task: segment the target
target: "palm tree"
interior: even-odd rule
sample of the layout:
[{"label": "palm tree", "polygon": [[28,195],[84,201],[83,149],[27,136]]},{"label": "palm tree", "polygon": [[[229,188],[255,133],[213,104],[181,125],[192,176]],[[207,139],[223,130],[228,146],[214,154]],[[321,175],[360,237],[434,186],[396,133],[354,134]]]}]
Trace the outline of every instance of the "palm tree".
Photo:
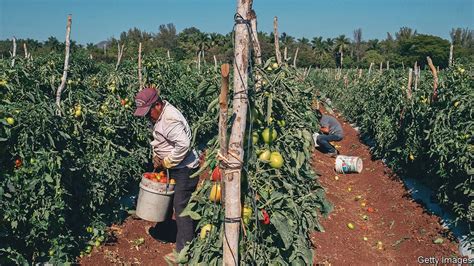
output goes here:
[{"label": "palm tree", "polygon": [[404,27],[400,28],[399,32],[398,32],[395,34],[397,41],[401,41],[409,39],[417,35],[417,31],[412,29],[408,27]]},{"label": "palm tree", "polygon": [[378,39],[372,39],[367,41],[367,50],[375,50],[377,51],[381,49],[380,44]]},{"label": "palm tree", "polygon": [[334,46],[333,51],[336,52],[336,58],[340,56],[340,58],[339,62],[341,69],[342,67],[344,52],[349,47],[350,41],[345,35],[341,35],[334,39]]},{"label": "palm tree", "polygon": [[44,46],[48,48],[52,51],[60,51],[61,49],[61,44],[58,40],[58,39],[52,36],[51,36],[44,42]]}]

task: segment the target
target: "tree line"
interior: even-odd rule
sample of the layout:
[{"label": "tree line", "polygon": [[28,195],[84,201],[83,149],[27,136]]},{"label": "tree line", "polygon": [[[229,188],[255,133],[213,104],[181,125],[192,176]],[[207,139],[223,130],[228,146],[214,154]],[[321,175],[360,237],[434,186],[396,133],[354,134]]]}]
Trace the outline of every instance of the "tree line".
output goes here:
[{"label": "tree line", "polygon": [[[434,64],[442,68],[447,67],[448,63],[451,43],[454,47],[454,59],[471,62],[474,60],[474,31],[467,28],[453,28],[450,32],[450,41],[437,36],[422,34],[409,27],[402,27],[395,34],[387,33],[386,39],[372,39],[364,40],[362,29],[354,29],[352,38],[345,35],[340,35],[334,38],[324,38],[319,36],[309,39],[305,37],[296,38],[284,32],[279,36],[280,46],[282,50],[286,47],[289,61],[293,62],[293,57],[298,49],[297,63],[298,67],[317,67],[321,68],[334,67],[354,68],[358,67],[367,68],[372,63],[377,65],[381,63],[385,65],[388,61],[391,67],[411,66],[416,62],[423,67],[426,62],[426,56],[431,56]],[[72,52],[87,53],[90,57],[107,62],[114,62],[117,56],[118,46],[123,44],[125,48],[123,58],[136,58],[139,44],[142,43],[142,50],[144,54],[155,53],[165,56],[169,55],[179,60],[196,61],[199,56],[202,63],[214,63],[214,55],[219,63],[232,62],[233,50],[233,33],[222,34],[218,33],[206,33],[195,27],[186,28],[178,33],[173,23],[160,25],[156,33],[143,31],[137,28],[130,29],[121,33],[119,38],[111,38],[98,44],[88,43],[84,46],[72,40],[71,45]],[[64,52],[65,43],[54,37],[50,37],[44,42],[31,39],[17,39],[17,56],[24,56],[23,48],[25,43],[29,54],[37,56],[54,52]],[[262,51],[262,56],[264,60],[274,56],[274,33],[257,32]],[[13,49],[12,39],[0,40],[0,56],[4,58],[10,57]]]}]

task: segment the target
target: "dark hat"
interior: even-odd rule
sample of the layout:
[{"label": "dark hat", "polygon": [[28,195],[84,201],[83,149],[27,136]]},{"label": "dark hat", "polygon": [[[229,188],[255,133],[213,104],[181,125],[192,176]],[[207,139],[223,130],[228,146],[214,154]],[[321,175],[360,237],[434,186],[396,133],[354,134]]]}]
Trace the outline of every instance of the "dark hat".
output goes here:
[{"label": "dark hat", "polygon": [[153,88],[146,88],[138,92],[135,98],[135,103],[137,108],[135,112],[134,111],[134,116],[138,116],[142,117],[146,115],[149,111],[154,103],[157,102],[158,98],[159,98],[157,90]]}]

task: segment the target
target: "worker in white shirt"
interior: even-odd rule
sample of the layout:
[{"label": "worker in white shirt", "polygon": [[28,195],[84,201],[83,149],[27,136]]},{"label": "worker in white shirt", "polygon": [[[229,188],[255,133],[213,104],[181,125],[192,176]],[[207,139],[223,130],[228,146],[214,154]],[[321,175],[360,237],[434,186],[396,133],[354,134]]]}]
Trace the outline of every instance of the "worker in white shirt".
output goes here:
[{"label": "worker in white shirt", "polygon": [[[177,228],[176,243],[176,250],[179,254],[186,244],[194,238],[195,228],[195,222],[188,216],[180,217],[181,213],[186,206],[192,194],[196,189],[199,178],[190,178],[190,175],[195,172],[199,164],[198,156],[195,150],[190,147],[192,137],[192,133],[186,120],[180,111],[168,102],[161,99],[156,89],[152,88],[146,88],[137,93],[135,100],[137,108],[134,115],[141,117],[147,117],[154,123],[153,130],[153,141],[150,143],[153,150],[153,161],[155,169],[168,169],[170,178],[174,178],[176,181],[173,204],[175,215]],[[172,252],[165,257],[169,260],[175,260]]]}]

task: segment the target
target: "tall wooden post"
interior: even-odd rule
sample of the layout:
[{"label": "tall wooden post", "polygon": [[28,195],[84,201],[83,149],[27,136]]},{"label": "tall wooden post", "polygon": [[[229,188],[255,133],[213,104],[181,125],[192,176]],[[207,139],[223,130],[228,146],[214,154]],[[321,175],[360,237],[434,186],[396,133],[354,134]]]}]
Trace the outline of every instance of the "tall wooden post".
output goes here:
[{"label": "tall wooden post", "polygon": [[296,68],[296,62],[299,50],[299,47],[297,47],[293,61],[293,67]]},{"label": "tall wooden post", "polygon": [[241,183],[240,179],[241,175],[244,154],[243,147],[243,137],[245,133],[248,100],[247,98],[248,78],[249,44],[250,38],[247,26],[245,21],[248,20],[250,14],[252,1],[244,0],[238,0],[237,13],[241,15],[244,21],[237,21],[235,28],[235,32],[234,63],[233,68],[234,72],[233,79],[234,88],[233,105],[233,115],[235,118],[232,128],[229,142],[227,158],[229,162],[228,167],[225,171],[225,207],[223,255],[223,259],[224,265],[232,266],[239,265],[239,237],[241,217]]},{"label": "tall wooden post", "polygon": [[433,64],[433,63],[430,57],[427,57],[428,64],[430,68],[433,75],[434,84],[433,85],[433,91],[432,100],[433,102],[437,100],[438,90],[438,79],[437,70]]},{"label": "tall wooden post", "polygon": [[369,67],[368,74],[370,75],[372,68],[374,64],[375,63],[371,62]]},{"label": "tall wooden post", "polygon": [[251,38],[254,52],[255,56],[255,64],[258,66],[262,64],[261,51],[261,47],[258,39],[257,22],[257,17],[255,11],[252,9],[250,12],[250,20],[252,32],[252,34]]},{"label": "tall wooden post", "polygon": [[121,47],[119,43],[116,45],[118,46],[118,50],[117,61],[116,65],[115,70],[118,70],[118,68],[120,64],[123,54],[124,50],[124,45],[123,43]]},{"label": "tall wooden post", "polygon": [[197,65],[198,70],[200,73],[201,61],[201,51],[198,52]]},{"label": "tall wooden post", "polygon": [[412,98],[412,88],[411,90],[412,82],[412,78],[413,72],[411,68],[409,68],[409,73],[407,89],[407,98],[410,99]]},{"label": "tall wooden post", "polygon": [[[219,120],[218,129],[220,149],[219,151],[221,155],[223,155],[227,157],[228,153],[227,132],[228,110],[228,100],[229,82],[230,64],[221,64],[221,89],[219,97]],[[223,199],[221,202],[225,207],[225,182],[223,182],[221,178],[221,183]],[[221,177],[223,172],[224,173],[227,166],[226,164],[221,162],[219,166],[221,170]]]},{"label": "tall wooden post", "polygon": [[139,89],[140,91],[143,87],[142,72],[142,44],[140,41],[139,45],[138,62],[138,73],[139,85]]},{"label": "tall wooden post", "polygon": [[279,46],[279,42],[278,27],[278,19],[275,15],[274,20],[274,42],[275,48],[276,58],[278,65],[281,65],[282,61],[281,54]]},{"label": "tall wooden post", "polygon": [[23,43],[24,52],[25,58],[26,60],[28,57],[27,44],[25,43]]},{"label": "tall wooden post", "polygon": [[11,67],[14,67],[15,63],[16,53],[17,48],[16,39],[17,38],[13,37],[13,47],[12,58]]},{"label": "tall wooden post", "polygon": [[57,114],[60,115],[61,113],[60,106],[61,94],[66,84],[67,76],[69,67],[70,45],[70,35],[72,20],[72,15],[68,15],[67,20],[66,34],[65,49],[65,59],[64,64],[63,75],[61,79],[61,82],[57,90],[56,96]]},{"label": "tall wooden post", "polygon": [[453,63],[453,44],[450,45],[449,61],[448,63],[449,67],[451,67]]},{"label": "tall wooden post", "polygon": [[414,67],[414,73],[415,77],[414,88],[415,92],[417,89],[418,82],[419,80],[419,74],[420,76],[419,69],[417,63],[418,62],[415,62]]}]

